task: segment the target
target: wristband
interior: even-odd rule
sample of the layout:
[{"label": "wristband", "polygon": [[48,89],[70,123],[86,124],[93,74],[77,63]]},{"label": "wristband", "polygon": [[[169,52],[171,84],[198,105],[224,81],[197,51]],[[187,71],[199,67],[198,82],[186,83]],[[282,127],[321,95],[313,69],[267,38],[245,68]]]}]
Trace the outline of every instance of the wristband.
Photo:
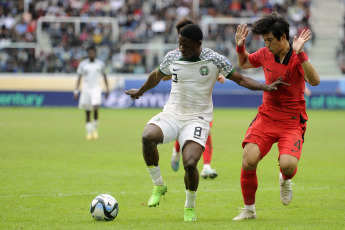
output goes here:
[{"label": "wristband", "polygon": [[73,92],[74,94],[78,94],[79,92],[78,88],[77,90],[76,88]]},{"label": "wristband", "polygon": [[245,45],[241,46],[237,46],[236,44],[236,52],[239,53],[244,53],[245,51]]},{"label": "wristband", "polygon": [[307,55],[303,50],[302,52],[298,53],[297,56],[301,64],[304,62],[309,60],[308,56]]}]

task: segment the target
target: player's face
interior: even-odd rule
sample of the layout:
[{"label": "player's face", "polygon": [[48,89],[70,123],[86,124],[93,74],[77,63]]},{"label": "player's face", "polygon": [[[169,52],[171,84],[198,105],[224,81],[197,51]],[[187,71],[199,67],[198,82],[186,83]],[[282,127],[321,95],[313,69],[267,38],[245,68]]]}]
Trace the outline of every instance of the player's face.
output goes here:
[{"label": "player's face", "polygon": [[96,55],[96,54],[95,50],[90,49],[88,52],[88,55],[91,60],[95,59]]},{"label": "player's face", "polygon": [[280,54],[280,53],[284,48],[285,47],[284,44],[285,38],[284,40],[284,35],[280,38],[280,42],[276,37],[274,37],[271,31],[270,33],[263,35],[262,36],[264,40],[265,44],[269,51],[276,55]]},{"label": "player's face", "polygon": [[179,49],[181,53],[183,58],[187,60],[194,57],[198,57],[200,56],[201,48],[201,41],[197,42],[195,42],[188,38],[179,35]]}]

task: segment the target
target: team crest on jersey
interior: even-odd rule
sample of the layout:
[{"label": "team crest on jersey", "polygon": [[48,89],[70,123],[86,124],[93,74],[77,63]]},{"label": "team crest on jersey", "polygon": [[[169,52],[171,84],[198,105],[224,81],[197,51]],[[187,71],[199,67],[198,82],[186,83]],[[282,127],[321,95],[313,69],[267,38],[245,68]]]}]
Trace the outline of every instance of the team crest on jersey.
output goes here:
[{"label": "team crest on jersey", "polygon": [[209,74],[209,68],[206,66],[202,66],[199,70],[200,74],[203,76],[205,76]]}]

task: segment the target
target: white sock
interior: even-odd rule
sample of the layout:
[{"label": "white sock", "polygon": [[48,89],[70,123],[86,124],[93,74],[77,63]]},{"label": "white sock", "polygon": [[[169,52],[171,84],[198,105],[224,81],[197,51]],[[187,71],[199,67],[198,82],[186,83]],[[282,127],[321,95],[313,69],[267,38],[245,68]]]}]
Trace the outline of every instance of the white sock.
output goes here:
[{"label": "white sock", "polygon": [[204,164],[203,167],[204,170],[211,170],[211,168],[210,164]]},{"label": "white sock", "polygon": [[91,134],[93,130],[93,124],[91,122],[87,122],[86,125],[86,132],[89,134]]},{"label": "white sock", "polygon": [[155,186],[159,185],[163,185],[164,183],[162,179],[162,176],[161,175],[159,166],[155,167],[157,166],[148,166],[148,171],[152,179],[153,183]]},{"label": "white sock", "polygon": [[188,208],[195,208],[195,203],[197,192],[198,191],[194,191],[186,190],[186,200],[185,207]]},{"label": "white sock", "polygon": [[180,156],[180,152],[178,152],[174,149],[176,148],[173,148],[172,160],[176,162],[178,161]]},{"label": "white sock", "polygon": [[97,130],[98,126],[98,120],[94,120],[93,123],[94,130]]},{"label": "white sock", "polygon": [[255,212],[255,204],[251,205],[245,205],[245,209],[247,209]]}]

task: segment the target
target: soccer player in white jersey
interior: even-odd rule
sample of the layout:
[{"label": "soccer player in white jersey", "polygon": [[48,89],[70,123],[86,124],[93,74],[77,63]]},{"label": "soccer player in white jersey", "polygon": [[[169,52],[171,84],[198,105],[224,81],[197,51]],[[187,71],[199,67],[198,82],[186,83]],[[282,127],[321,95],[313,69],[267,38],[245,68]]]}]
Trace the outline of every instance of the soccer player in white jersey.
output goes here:
[{"label": "soccer player in white jersey", "polygon": [[[84,77],[82,88],[80,95],[79,103],[78,108],[86,110],[86,139],[89,140],[94,139],[98,139],[98,133],[97,129],[98,125],[99,111],[98,111],[101,104],[102,88],[100,80],[103,76],[106,88],[105,98],[107,98],[109,94],[109,89],[108,84],[107,77],[105,73],[105,63],[101,60],[96,58],[96,49],[93,45],[87,48],[88,58],[80,62],[77,69],[78,77],[76,88],[74,91],[74,99],[77,100],[79,95],[79,86],[81,82],[81,78]],[[93,109],[93,122],[91,122],[91,112]]]},{"label": "soccer player in white jersey", "polygon": [[159,156],[157,145],[163,143],[167,143],[178,139],[181,146],[183,163],[185,171],[184,179],[186,192],[186,200],[184,208],[184,221],[192,221],[196,220],[195,209],[195,203],[199,179],[199,173],[197,168],[197,164],[204,150],[205,145],[210,128],[210,123],[213,116],[212,90],[219,74],[220,74],[242,86],[254,90],[261,90],[272,91],[277,90],[277,86],[284,83],[280,79],[270,85],[266,85],[244,76],[236,71],[227,58],[207,48],[202,48],[202,43],[203,35],[201,29],[196,25],[187,25],[180,31],[179,38],[179,49],[168,53],[159,67],[159,71],[153,70],[144,84],[138,89],[131,89],[124,92],[134,100],[140,98],[144,93],[158,84],[164,76],[172,75],[172,85],[169,99],[162,112],[152,118],[147,124],[143,132],[142,141],[143,156],[154,185],[152,194],[148,202],[148,206],[152,207],[159,204],[161,196],[167,192],[167,185],[163,180],[160,171],[159,164]]},{"label": "soccer player in white jersey", "polygon": [[[202,155],[203,159],[203,169],[201,173],[201,177],[205,178],[203,179],[209,178],[213,179],[217,177],[219,175],[218,174],[215,169],[211,169],[211,162],[213,151],[213,146],[212,142],[211,133],[210,131],[205,145],[205,149]],[[176,140],[173,149],[173,151],[171,159],[171,166],[174,171],[178,171],[180,163],[180,145],[178,141],[179,140]],[[196,24],[195,21],[187,17],[188,18],[184,18],[178,22],[176,26],[177,34],[179,34],[180,30],[185,26],[191,24]],[[217,81],[221,83],[225,83],[225,78],[223,75],[219,75]],[[171,76],[167,76],[162,79],[163,80],[171,80]],[[212,127],[212,125],[213,121],[210,122],[210,127]]]}]

